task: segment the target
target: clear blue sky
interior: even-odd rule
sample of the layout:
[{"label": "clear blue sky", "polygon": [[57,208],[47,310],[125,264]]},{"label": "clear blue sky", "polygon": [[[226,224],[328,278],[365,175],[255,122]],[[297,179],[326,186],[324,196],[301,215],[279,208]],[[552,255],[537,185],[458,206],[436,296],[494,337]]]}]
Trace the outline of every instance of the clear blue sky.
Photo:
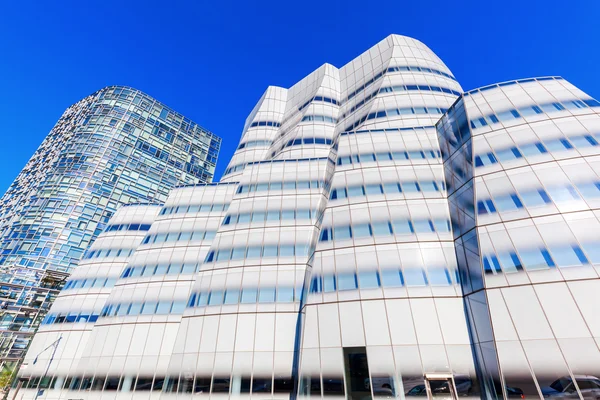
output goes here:
[{"label": "clear blue sky", "polygon": [[237,144],[245,118],[268,85],[288,87],[325,62],[341,66],[392,32],[412,36],[424,42],[443,59],[466,90],[500,81],[542,75],[561,75],[594,97],[600,98],[599,68],[600,60],[600,0],[553,1],[485,1],[389,0],[384,2],[339,0],[271,1],[112,1],[23,1],[3,1],[0,10],[0,131],[2,138],[0,165],[0,193],[4,192],[52,127],[66,107],[104,86],[117,84],[132,86],[145,92],[224,138],[215,177],[220,178]]}]

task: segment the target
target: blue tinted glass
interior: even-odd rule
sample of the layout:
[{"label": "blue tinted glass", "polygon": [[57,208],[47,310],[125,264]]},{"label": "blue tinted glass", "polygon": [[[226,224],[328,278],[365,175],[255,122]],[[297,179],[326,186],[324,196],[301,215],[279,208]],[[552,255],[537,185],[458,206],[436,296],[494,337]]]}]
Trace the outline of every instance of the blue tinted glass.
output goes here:
[{"label": "blue tinted glass", "polygon": [[519,251],[520,258],[523,264],[527,270],[531,270],[546,269],[555,266],[551,259],[549,260],[547,256],[547,251],[544,249],[532,249],[528,250]]},{"label": "blue tinted glass", "polygon": [[294,289],[291,287],[278,287],[277,290],[277,302],[293,302],[294,300]]},{"label": "blue tinted glass", "polygon": [[540,190],[528,191],[520,193],[521,199],[525,205],[525,206],[530,208],[544,206],[551,202],[544,190]]},{"label": "blue tinted glass", "polygon": [[355,186],[351,187],[348,187],[347,190],[348,197],[351,197],[364,196],[364,191],[362,186]]},{"label": "blue tinted glass", "polygon": [[358,273],[359,287],[362,289],[378,288],[380,286],[379,277],[377,271],[362,271]]},{"label": "blue tinted glass", "polygon": [[519,271],[523,269],[521,262],[515,253],[511,252],[507,253],[501,253],[497,256],[502,266],[502,270],[506,273],[515,272]]},{"label": "blue tinted glass", "polygon": [[346,240],[351,238],[351,234],[350,227],[348,226],[340,226],[338,227],[334,227],[334,239],[337,240]]},{"label": "blue tinted glass", "polygon": [[413,227],[411,221],[407,220],[396,220],[392,222],[393,226],[394,234],[399,235],[410,235],[414,233]]},{"label": "blue tinted glass", "polygon": [[365,188],[366,193],[371,195],[380,194],[383,192],[381,185],[377,184],[378,185],[366,185]]},{"label": "blue tinted glass", "polygon": [[592,147],[597,145],[598,143],[593,137],[589,136],[571,136],[573,137],[569,137],[569,140],[575,147],[580,148]]},{"label": "blue tinted glass", "polygon": [[263,250],[263,257],[277,257],[278,255],[278,247],[275,245],[271,245],[269,246],[265,246]]},{"label": "blue tinted glass", "polygon": [[580,199],[578,194],[571,185],[560,187],[553,187],[547,188],[547,192],[555,203],[575,201]]},{"label": "blue tinted glass", "polygon": [[420,191],[420,188],[418,182],[402,182],[401,187],[402,185],[402,190],[405,192],[416,192]]},{"label": "blue tinted glass", "polygon": [[423,270],[419,268],[403,268],[403,275],[407,286],[427,286],[427,279]]},{"label": "blue tinted glass", "polygon": [[223,303],[223,295],[224,295],[223,291],[211,291],[208,302],[209,305],[219,305]]},{"label": "blue tinted glass", "polygon": [[275,288],[261,288],[259,294],[259,303],[271,303],[275,301]]},{"label": "blue tinted glass", "polygon": [[519,208],[514,199],[512,195],[507,195],[503,196],[499,196],[494,198],[494,202],[496,206],[497,209],[502,212],[513,211],[518,209]]},{"label": "blue tinted glass", "polygon": [[292,257],[294,256],[294,252],[295,246],[293,245],[281,245],[279,249],[279,255],[282,257]]},{"label": "blue tinted glass", "polygon": [[247,250],[246,258],[260,258],[262,253],[262,248],[257,246],[252,246],[254,247],[248,247]]},{"label": "blue tinted glass", "polygon": [[412,221],[414,231],[418,233],[429,233],[434,231],[431,221],[427,220],[416,220]]},{"label": "blue tinted glass", "polygon": [[381,281],[383,287],[399,287],[403,286],[403,281],[402,276],[400,270],[394,269],[382,269],[380,273],[380,277]]},{"label": "blue tinted glass", "polygon": [[453,284],[449,273],[446,268],[428,268],[427,270],[428,280],[432,286],[447,286]]},{"label": "blue tinted glass", "polygon": [[588,262],[578,246],[551,246],[550,251],[553,259],[557,266],[562,267],[580,266],[584,264],[588,264]]},{"label": "blue tinted glass", "polygon": [[333,292],[336,290],[335,277],[334,275],[325,275],[322,277],[323,291],[324,292]]},{"label": "blue tinted glass", "polygon": [[499,150],[501,151],[496,151],[496,156],[500,161],[505,162],[511,161],[516,159],[521,158],[521,155],[516,148],[508,148],[510,149]]},{"label": "blue tinted glass", "polygon": [[391,233],[390,225],[388,221],[383,221],[385,222],[375,222],[371,224],[374,237],[375,236],[387,236],[391,235],[392,231]]},{"label": "blue tinted glass", "polygon": [[600,243],[596,242],[586,242],[582,244],[583,249],[587,255],[587,258],[591,263],[596,264],[600,264]]},{"label": "blue tinted glass", "polygon": [[369,237],[371,236],[371,232],[370,225],[367,223],[363,224],[359,224],[355,225],[352,227],[353,237],[356,238],[360,238]]},{"label": "blue tinted glass", "polygon": [[338,274],[337,279],[337,283],[339,291],[344,290],[350,290],[357,289],[357,284],[356,277],[354,273],[347,273],[343,274]]},{"label": "blue tinted glass", "polygon": [[249,304],[256,303],[257,297],[257,289],[253,288],[244,288],[242,292],[241,299],[241,303],[244,304]]},{"label": "blue tinted glass", "polygon": [[225,299],[224,304],[237,304],[239,300],[239,290],[235,290],[229,289],[225,292]]},{"label": "blue tinted glass", "polygon": [[590,183],[588,183],[576,184],[577,188],[584,198],[596,198],[600,197],[600,183],[594,182]]}]

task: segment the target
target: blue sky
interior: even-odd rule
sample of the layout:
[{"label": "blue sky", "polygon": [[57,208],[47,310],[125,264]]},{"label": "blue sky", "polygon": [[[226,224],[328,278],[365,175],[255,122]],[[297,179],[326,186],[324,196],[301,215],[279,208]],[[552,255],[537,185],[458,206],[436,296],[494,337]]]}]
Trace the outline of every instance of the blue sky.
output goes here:
[{"label": "blue sky", "polygon": [[599,26],[600,0],[562,1],[415,1],[391,0],[384,2],[339,0],[271,1],[112,1],[92,2],[70,1],[49,2],[24,0],[3,3],[0,10],[0,109],[2,144],[0,148],[0,192],[4,192],[52,127],[66,107],[104,86],[117,84],[132,86],[145,92],[224,138],[215,178],[220,177],[237,145],[245,118],[268,85],[290,86],[325,62],[341,66],[392,32],[412,36],[424,42],[443,59],[466,90],[500,81],[542,75],[561,75],[594,97],[600,98],[600,81],[598,77],[600,32]]}]

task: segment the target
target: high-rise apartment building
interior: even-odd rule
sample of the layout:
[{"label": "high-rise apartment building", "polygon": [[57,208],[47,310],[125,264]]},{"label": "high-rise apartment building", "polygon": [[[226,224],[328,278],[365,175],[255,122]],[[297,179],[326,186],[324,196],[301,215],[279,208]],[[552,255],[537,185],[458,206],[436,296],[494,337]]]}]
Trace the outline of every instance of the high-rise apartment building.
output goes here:
[{"label": "high-rise apartment building", "polygon": [[[120,86],[111,86],[98,91],[68,108],[7,191],[0,201],[0,366],[14,366],[23,355],[29,341],[68,276],[82,259],[85,251],[106,225],[117,208],[126,204],[140,202],[164,203],[171,188],[179,184],[211,182],[220,145],[220,138],[138,90]],[[122,258],[135,250],[135,246],[124,247],[116,244],[111,249],[103,249],[103,256]]]},{"label": "high-rise apartment building", "polygon": [[[600,103],[558,76],[504,82],[464,93],[450,71],[432,51],[415,39],[392,35],[340,69],[325,64],[289,89],[269,87],[246,121],[240,143],[220,183],[174,188],[162,208],[141,206],[122,208],[88,253],[99,256],[82,261],[36,335],[20,374],[23,398],[69,399],[312,398],[429,398],[434,399],[595,398],[600,396],[600,325],[595,321],[600,312],[600,225],[596,206],[600,204]],[[103,243],[140,243],[125,264],[102,254]],[[144,239],[133,226],[152,224]]]}]

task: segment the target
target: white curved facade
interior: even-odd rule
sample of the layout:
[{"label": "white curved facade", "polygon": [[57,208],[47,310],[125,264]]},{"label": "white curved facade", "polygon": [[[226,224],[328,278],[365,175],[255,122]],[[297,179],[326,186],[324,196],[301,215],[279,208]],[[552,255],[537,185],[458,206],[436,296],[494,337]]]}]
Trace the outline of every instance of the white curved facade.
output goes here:
[{"label": "white curved facade", "polygon": [[[465,182],[492,179],[495,173],[510,174],[512,166],[490,161],[507,157],[505,136],[509,118],[516,130],[523,130],[522,93],[515,90],[529,84],[524,81],[462,95],[462,89],[443,62],[420,41],[393,34],[340,69],[325,64],[289,89],[269,87],[247,119],[240,142],[220,184],[175,188],[120,276],[73,367],[67,374],[47,357],[43,359],[55,381],[41,396],[47,398],[268,398],[324,397],[353,399],[430,397],[508,398],[540,395],[550,376],[571,377],[571,384],[594,381],[574,377],[597,373],[590,367],[571,372],[544,371],[544,379],[519,380],[523,365],[506,364],[492,332],[505,326],[494,321],[496,309],[488,311],[487,285],[525,284],[523,273],[500,278],[500,270],[487,274],[489,262],[487,236],[478,233],[481,246],[473,246],[473,233],[480,223],[497,233],[502,229],[504,214],[466,221],[465,214],[480,202],[492,208],[478,188],[476,197]],[[581,124],[597,125],[597,102],[559,78],[531,82],[556,95],[557,113],[579,106]],[[550,100],[541,101],[540,88],[531,86],[530,95],[540,107],[531,110],[540,126],[548,127]],[[26,397],[34,397],[39,372],[21,371]],[[580,133],[580,147],[588,143],[587,153],[571,153],[576,159],[597,154],[597,142]],[[465,262],[465,239],[471,245],[473,264]],[[593,268],[577,274],[573,279],[593,279]],[[472,175],[473,165],[488,175]],[[570,394],[584,393],[583,383]],[[487,324],[480,314],[492,315]],[[501,89],[508,100],[498,100]],[[503,152],[488,156],[496,147]]]}]

